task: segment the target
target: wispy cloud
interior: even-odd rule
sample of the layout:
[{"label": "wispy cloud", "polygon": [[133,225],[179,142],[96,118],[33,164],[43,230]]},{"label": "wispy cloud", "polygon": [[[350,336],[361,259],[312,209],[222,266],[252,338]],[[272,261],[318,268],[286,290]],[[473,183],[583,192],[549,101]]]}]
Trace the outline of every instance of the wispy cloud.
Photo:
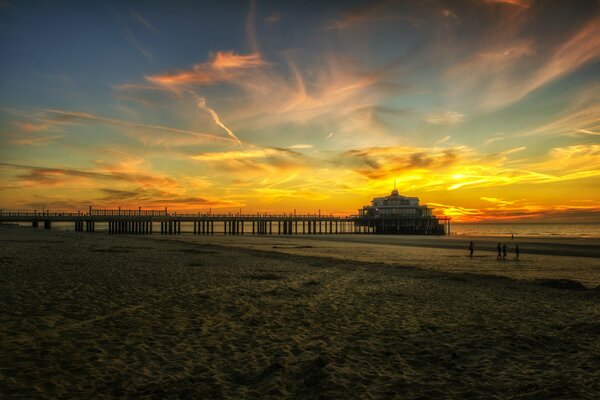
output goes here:
[{"label": "wispy cloud", "polygon": [[432,114],[426,115],[425,120],[427,122],[438,125],[452,125],[457,124],[463,121],[465,116],[461,113],[450,111],[446,111],[438,114]]},{"label": "wispy cloud", "polygon": [[10,144],[21,145],[46,145],[54,142],[60,139],[65,137],[65,135],[55,135],[57,136],[34,137],[28,138],[14,139],[9,141]]},{"label": "wispy cloud", "polygon": [[434,143],[434,146],[440,145],[447,142],[447,141],[452,137],[448,135],[440,139]]},{"label": "wispy cloud", "polygon": [[46,109],[41,111],[51,119],[64,123],[78,123],[85,122],[105,124],[119,127],[130,128],[134,128],[142,130],[164,132],[179,135],[184,135],[188,137],[188,141],[192,139],[198,143],[219,143],[223,144],[232,143],[239,143],[237,139],[223,137],[205,133],[159,125],[144,124],[125,120],[106,117],[84,112],[58,110],[52,109]]},{"label": "wispy cloud", "polygon": [[206,105],[206,102],[204,98],[200,98],[197,103],[198,107],[208,112],[215,124],[216,124],[225,130],[229,137],[233,139],[238,145],[242,144],[236,135],[226,126],[221,122],[220,118],[216,112],[212,109]]},{"label": "wispy cloud", "polygon": [[[496,25],[497,33],[490,33],[478,42],[479,50],[463,61],[451,66],[446,72],[448,84],[454,96],[467,96],[484,108],[496,108],[516,102],[536,90],[575,71],[600,56],[600,17],[594,16],[563,41],[558,43],[544,43],[543,38],[537,40],[523,37],[522,30],[531,19],[528,8],[524,2],[513,2],[524,6],[514,8],[514,12],[499,17]],[[481,86],[481,82],[486,82],[486,86]],[[506,28],[510,20],[512,25]]]},{"label": "wispy cloud", "polygon": [[130,10],[130,15],[142,26],[148,30],[154,33],[158,34],[159,32],[154,25],[150,23],[147,19],[140,14],[132,10]]}]

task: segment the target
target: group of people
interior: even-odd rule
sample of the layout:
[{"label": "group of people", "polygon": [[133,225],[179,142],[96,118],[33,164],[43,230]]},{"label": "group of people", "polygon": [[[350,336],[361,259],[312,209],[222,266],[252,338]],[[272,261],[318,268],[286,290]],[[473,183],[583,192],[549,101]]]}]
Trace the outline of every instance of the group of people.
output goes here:
[{"label": "group of people", "polygon": [[[507,256],[507,247],[506,243],[503,244],[499,243],[497,245],[497,260],[505,260]],[[515,245],[515,260],[519,260],[520,253],[519,244]],[[468,248],[469,248],[470,255],[471,259],[473,257],[474,249],[474,243],[475,242],[471,241]]]},{"label": "group of people", "polygon": [[[502,244],[498,242],[497,247],[497,260],[505,260],[507,256],[507,247],[506,243]],[[518,260],[520,255],[519,244],[515,245],[515,259]]]}]

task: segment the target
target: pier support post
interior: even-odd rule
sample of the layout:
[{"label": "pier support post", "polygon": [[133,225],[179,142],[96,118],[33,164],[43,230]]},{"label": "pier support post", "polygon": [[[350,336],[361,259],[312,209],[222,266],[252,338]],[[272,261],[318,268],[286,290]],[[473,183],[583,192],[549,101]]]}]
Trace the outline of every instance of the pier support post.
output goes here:
[{"label": "pier support post", "polygon": [[49,220],[45,220],[44,223],[44,229],[51,229],[51,221]]}]

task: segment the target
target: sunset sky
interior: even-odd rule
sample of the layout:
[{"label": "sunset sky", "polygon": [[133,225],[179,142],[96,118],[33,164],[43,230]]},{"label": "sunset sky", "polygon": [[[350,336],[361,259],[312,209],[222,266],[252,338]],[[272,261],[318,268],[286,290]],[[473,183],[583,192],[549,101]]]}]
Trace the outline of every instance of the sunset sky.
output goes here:
[{"label": "sunset sky", "polygon": [[353,213],[373,197],[389,193],[396,179],[399,190],[457,221],[520,219],[531,221],[600,221],[600,4],[595,1],[466,0],[462,1],[249,1],[189,2],[19,1],[0,1],[0,209],[84,210],[90,205],[100,208],[143,208],[223,212],[314,212]]}]

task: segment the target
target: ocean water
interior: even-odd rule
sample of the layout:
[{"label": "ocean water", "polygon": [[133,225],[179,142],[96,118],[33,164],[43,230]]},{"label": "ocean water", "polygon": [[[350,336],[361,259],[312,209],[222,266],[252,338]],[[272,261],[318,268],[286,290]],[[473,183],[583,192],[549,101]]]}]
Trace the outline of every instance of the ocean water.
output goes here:
[{"label": "ocean water", "polygon": [[600,238],[600,223],[452,223],[451,230],[453,235],[484,236],[509,236],[513,234],[516,236],[539,237],[563,237],[586,238]]}]

